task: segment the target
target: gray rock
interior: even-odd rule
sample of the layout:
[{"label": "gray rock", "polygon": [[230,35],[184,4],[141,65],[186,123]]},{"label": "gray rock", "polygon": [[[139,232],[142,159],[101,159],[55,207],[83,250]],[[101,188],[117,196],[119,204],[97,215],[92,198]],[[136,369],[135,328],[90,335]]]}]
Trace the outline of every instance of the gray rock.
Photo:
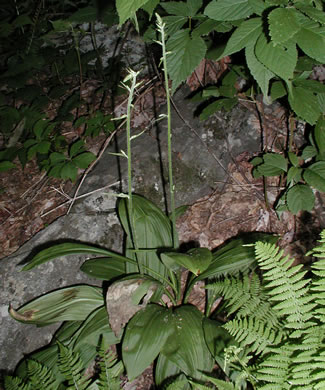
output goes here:
[{"label": "gray rock", "polygon": [[[40,328],[15,322],[8,314],[9,302],[15,308],[44,293],[68,285],[86,283],[93,285],[101,285],[98,280],[89,278],[78,269],[86,257],[82,256],[71,256],[54,260],[28,272],[21,272],[21,262],[41,248],[65,240],[73,240],[89,243],[93,243],[118,251],[122,250],[122,232],[115,210],[116,192],[126,191],[126,160],[109,154],[122,149],[126,151],[125,131],[118,135],[115,143],[105,153],[96,167],[88,176],[81,190],[86,193],[122,179],[120,185],[113,189],[98,191],[76,202],[69,215],[60,218],[38,234],[13,255],[0,261],[1,284],[0,289],[0,371],[12,371],[18,362],[24,355],[49,342],[56,326]],[[259,151],[259,143],[255,131],[248,126],[250,113],[240,106],[236,106],[230,113],[218,113],[203,123],[192,116],[197,106],[185,98],[188,91],[182,87],[174,96],[175,103],[184,118],[185,122],[173,111],[173,163],[177,205],[189,204],[213,191],[217,186],[216,182],[223,181],[227,178],[226,168],[231,159],[230,152],[235,156],[242,151]],[[132,154],[133,185],[134,191],[149,198],[164,208],[164,193],[168,193],[166,122],[160,122],[159,127],[147,131],[133,141]]]}]

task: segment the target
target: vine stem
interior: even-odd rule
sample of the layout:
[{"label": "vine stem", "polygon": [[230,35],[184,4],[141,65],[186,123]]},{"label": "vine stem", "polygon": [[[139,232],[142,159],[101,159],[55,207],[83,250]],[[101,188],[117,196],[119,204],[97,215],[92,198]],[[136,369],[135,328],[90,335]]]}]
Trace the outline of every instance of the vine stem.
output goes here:
[{"label": "vine stem", "polygon": [[156,13],[158,31],[160,32],[161,36],[161,42],[157,42],[162,45],[162,56],[164,76],[166,94],[167,108],[167,122],[168,154],[168,172],[169,180],[170,202],[171,218],[172,228],[173,248],[176,249],[178,240],[177,237],[176,225],[175,202],[175,187],[173,181],[172,156],[172,142],[171,119],[171,102],[169,84],[168,80],[167,61],[167,54],[165,42],[165,25],[162,21],[161,17]]}]

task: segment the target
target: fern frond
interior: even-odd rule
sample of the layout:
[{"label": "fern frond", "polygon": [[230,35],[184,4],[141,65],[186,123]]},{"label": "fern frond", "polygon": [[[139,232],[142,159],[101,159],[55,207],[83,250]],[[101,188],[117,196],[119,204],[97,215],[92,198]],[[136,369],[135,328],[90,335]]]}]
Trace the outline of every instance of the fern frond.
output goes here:
[{"label": "fern frond", "polygon": [[32,390],[32,386],[31,388],[30,384],[26,383],[20,378],[7,375],[7,376],[4,377],[4,382],[5,390]]},{"label": "fern frond", "polygon": [[261,242],[255,243],[255,251],[257,260],[260,267],[264,272],[263,274],[266,282],[266,287],[270,296],[270,301],[280,302],[273,306],[274,310],[278,311],[279,315],[286,317],[286,327],[297,329],[312,325],[309,321],[312,317],[312,310],[315,306],[315,303],[310,303],[313,299],[312,294],[308,294],[309,290],[310,279],[304,278],[307,271],[301,271],[302,265],[292,266],[294,260],[287,256],[283,257],[283,250],[279,250],[275,245]]},{"label": "fern frond", "polygon": [[279,327],[279,320],[276,312],[272,307],[268,300],[268,296],[257,274],[253,274],[252,276],[245,275],[240,279],[237,277],[231,277],[220,280],[206,286],[206,288],[211,289],[225,298],[227,311],[230,315],[237,311],[236,318],[242,318],[246,316],[253,316],[258,319],[266,322],[275,327]]},{"label": "fern frond", "polygon": [[268,326],[266,322],[258,320],[250,317],[246,317],[242,319],[235,319],[222,326],[232,335],[242,348],[245,347],[250,346],[250,351],[260,353],[264,351],[266,347],[275,345],[281,342],[285,334],[285,333],[280,330],[274,330],[272,327]]},{"label": "fern frond", "polygon": [[56,390],[55,379],[52,372],[49,368],[34,360],[27,360],[27,367],[28,379],[30,383],[34,390]]},{"label": "fern frond", "polygon": [[59,354],[58,365],[61,372],[69,383],[68,389],[85,390],[91,381],[91,380],[86,378],[83,374],[84,368],[83,368],[79,354],[63,344],[57,340],[57,342],[59,349]]},{"label": "fern frond", "polygon": [[121,361],[117,362],[116,356],[111,350],[105,351],[103,340],[102,339],[98,354],[100,359],[99,361],[100,373],[98,383],[98,388],[101,390],[119,390],[121,387],[121,383],[120,376],[124,370],[123,365]]}]

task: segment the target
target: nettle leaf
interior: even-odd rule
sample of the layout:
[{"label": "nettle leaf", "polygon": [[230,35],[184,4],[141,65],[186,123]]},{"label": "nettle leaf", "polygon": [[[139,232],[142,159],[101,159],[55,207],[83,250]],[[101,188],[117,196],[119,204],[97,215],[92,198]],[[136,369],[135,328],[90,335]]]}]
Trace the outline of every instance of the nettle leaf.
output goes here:
[{"label": "nettle leaf", "polygon": [[246,46],[245,53],[247,65],[252,75],[255,79],[261,89],[264,96],[268,96],[269,82],[276,75],[272,71],[268,69],[256,58],[254,49],[255,43],[252,43]]},{"label": "nettle leaf", "polygon": [[305,5],[302,3],[297,2],[295,5],[295,7],[301,11],[315,21],[320,23],[325,24],[325,14],[323,11],[311,6]]},{"label": "nettle leaf", "polygon": [[154,11],[157,6],[158,5],[160,1],[158,0],[150,0],[142,6],[142,9],[148,13],[149,15],[149,19],[151,19]]},{"label": "nettle leaf", "polygon": [[314,130],[314,135],[317,147],[320,153],[325,152],[325,121],[324,117],[322,117],[318,119],[316,126]]},{"label": "nettle leaf", "polygon": [[122,353],[123,359],[127,372],[129,380],[132,380],[143,372],[153,361],[159,354],[172,330],[172,323],[171,319],[172,313],[169,309],[154,304],[146,305],[146,308],[137,312],[127,325],[124,336],[122,346]]},{"label": "nettle leaf", "polygon": [[263,155],[263,157],[264,163],[270,166],[272,166],[279,169],[283,171],[286,171],[287,169],[287,161],[285,157],[283,155],[274,153],[267,153]]},{"label": "nettle leaf", "polygon": [[96,157],[93,153],[89,152],[84,152],[73,158],[73,160],[72,160],[77,167],[82,169],[86,169],[96,158]]},{"label": "nettle leaf", "polygon": [[240,24],[231,36],[228,41],[225,49],[221,57],[221,58],[232,54],[241,50],[245,47],[250,44],[255,43],[262,31],[262,20],[259,16],[258,18],[253,18],[245,21]]},{"label": "nettle leaf", "polygon": [[287,41],[291,38],[299,31],[300,27],[297,21],[296,14],[296,10],[292,8],[277,8],[272,10],[268,16],[269,28],[270,35],[272,40],[275,44],[279,44],[283,43]]},{"label": "nettle leaf", "polygon": [[258,60],[270,70],[280,77],[285,80],[291,79],[297,62],[297,53],[296,46],[294,42],[286,42],[286,47],[278,45],[275,47],[273,42],[268,42],[266,37],[263,32],[258,39],[255,48],[255,54]]},{"label": "nettle leaf", "polygon": [[303,176],[305,180],[309,185],[322,192],[325,192],[325,163],[324,161],[320,161],[311,165],[310,167],[306,168]]},{"label": "nettle leaf", "polygon": [[312,30],[302,27],[297,34],[295,38],[299,47],[309,56],[313,58],[322,63],[325,63],[325,37],[322,31],[318,31]]},{"label": "nettle leaf", "polygon": [[78,285],[80,286],[67,287],[48,293],[26,304],[17,310],[17,311],[10,307],[10,313],[12,317],[21,322],[40,325],[44,325],[64,321],[82,321],[94,310],[99,307],[104,305],[102,290],[102,288],[84,285]]},{"label": "nettle leaf", "polygon": [[119,22],[121,26],[127,19],[131,18],[136,11],[141,7],[149,1],[147,0],[131,0],[133,1],[127,0],[116,0],[116,7],[119,17]]},{"label": "nettle leaf", "polygon": [[210,18],[219,21],[230,21],[247,18],[254,12],[248,0],[215,0],[211,1],[205,9],[204,14]]},{"label": "nettle leaf", "polygon": [[263,12],[266,7],[266,5],[263,0],[248,0],[249,5],[251,6],[255,14],[262,15]]},{"label": "nettle leaf", "polygon": [[167,50],[171,52],[167,58],[168,69],[170,77],[172,81],[172,91],[175,92],[176,88],[190,75],[199,64],[205,55],[207,48],[203,39],[197,36],[191,38],[189,29],[185,29],[176,32],[175,34],[170,37],[167,43]]},{"label": "nettle leaf", "polygon": [[321,113],[320,108],[318,102],[317,96],[311,91],[301,87],[296,87],[293,85],[290,92],[288,98],[290,105],[296,114],[300,117],[305,121],[312,125],[314,125],[319,117]]},{"label": "nettle leaf", "polygon": [[188,20],[186,17],[182,16],[176,16],[170,15],[172,16],[167,16],[163,18],[162,18],[164,23],[166,24],[166,33],[170,36],[171,36],[181,29],[183,26]]},{"label": "nettle leaf", "polygon": [[286,196],[287,204],[289,209],[293,214],[297,214],[301,210],[311,211],[314,205],[314,195],[312,190],[309,186],[302,184],[298,184],[288,189]]}]

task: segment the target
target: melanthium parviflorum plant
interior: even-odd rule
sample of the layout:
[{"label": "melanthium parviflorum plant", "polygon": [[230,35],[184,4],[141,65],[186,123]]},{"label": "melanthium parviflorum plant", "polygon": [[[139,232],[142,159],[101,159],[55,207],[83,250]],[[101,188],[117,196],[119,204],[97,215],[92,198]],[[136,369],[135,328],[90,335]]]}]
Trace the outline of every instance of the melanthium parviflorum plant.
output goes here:
[{"label": "melanthium parviflorum plant", "polygon": [[[40,252],[22,269],[26,271],[57,257],[68,254],[89,253],[100,257],[85,262],[81,268],[82,272],[110,283],[106,298],[101,288],[85,285],[67,287],[51,292],[36,299],[17,310],[10,308],[11,315],[19,321],[40,326],[65,321],[55,336],[55,341],[42,351],[33,354],[29,357],[46,366],[54,373],[57,386],[65,380],[60,373],[61,361],[56,340],[79,356],[78,373],[87,368],[97,355],[99,339],[103,350],[107,350],[111,344],[121,344],[121,357],[129,379],[133,379],[142,373],[155,360],[155,380],[158,386],[162,386],[173,377],[183,375],[201,381],[206,373],[212,371],[214,364],[214,356],[211,352],[211,339],[216,329],[220,334],[217,349],[221,350],[230,338],[210,316],[215,297],[215,293],[208,293],[206,309],[204,314],[188,302],[190,292],[197,282],[248,270],[256,264],[253,247],[242,247],[243,244],[262,239],[274,241],[274,237],[258,234],[232,241],[219,250],[212,252],[205,248],[194,248],[185,253],[180,251],[175,223],[176,213],[173,202],[170,218],[150,201],[131,192],[131,150],[132,138],[130,124],[133,95],[137,84],[136,73],[131,71],[124,83],[129,92],[127,123],[128,151],[120,154],[128,159],[128,171],[129,185],[127,194],[121,194],[118,204],[118,214],[127,237],[125,254],[121,255],[106,249],[80,243],[68,243],[56,245]],[[123,309],[132,309],[133,314],[125,327],[114,334],[109,322],[110,308],[115,298],[112,292],[119,288],[123,298]],[[163,65],[166,73],[166,56],[164,36],[164,24],[157,15],[163,53]],[[17,368],[17,373],[23,380],[29,375],[24,363]],[[181,276],[184,269],[188,270],[186,286],[182,289]],[[170,198],[174,197],[174,186],[172,180],[172,169],[170,169]],[[168,109],[168,136],[171,141],[170,113]],[[171,164],[171,142],[168,142],[169,161]],[[166,77],[166,90],[169,82]]]}]

